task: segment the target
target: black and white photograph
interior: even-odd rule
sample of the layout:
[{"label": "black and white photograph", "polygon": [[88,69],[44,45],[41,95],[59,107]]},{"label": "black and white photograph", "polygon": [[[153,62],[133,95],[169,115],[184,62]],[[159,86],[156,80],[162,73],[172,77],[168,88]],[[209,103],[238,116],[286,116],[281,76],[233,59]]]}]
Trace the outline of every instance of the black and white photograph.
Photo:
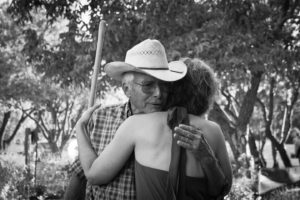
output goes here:
[{"label": "black and white photograph", "polygon": [[300,0],[0,0],[0,200],[300,200]]}]

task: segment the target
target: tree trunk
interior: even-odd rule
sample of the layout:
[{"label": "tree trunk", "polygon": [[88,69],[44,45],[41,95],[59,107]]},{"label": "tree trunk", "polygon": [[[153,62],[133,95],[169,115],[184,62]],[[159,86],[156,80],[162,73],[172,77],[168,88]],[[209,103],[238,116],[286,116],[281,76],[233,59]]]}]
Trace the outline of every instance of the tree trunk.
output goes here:
[{"label": "tree trunk", "polygon": [[59,149],[56,143],[52,141],[49,141],[49,146],[50,144],[51,151],[53,154],[59,152]]},{"label": "tree trunk", "polygon": [[279,165],[277,161],[277,153],[276,148],[272,142],[271,145],[272,154],[273,162],[273,168],[278,168],[279,166]]},{"label": "tree trunk", "polygon": [[[285,110],[284,114],[283,125],[281,132],[282,139],[281,143],[285,143],[287,139],[291,129],[292,118],[294,109],[294,106],[298,99],[300,86],[298,87],[294,87],[293,92],[291,99],[288,100]],[[300,84],[299,82],[298,84]]]},{"label": "tree trunk", "polygon": [[[3,141],[3,142],[5,149],[8,145],[9,147],[9,145],[14,138],[18,131],[20,127],[27,117],[27,115],[26,117],[23,113],[15,128],[14,129],[13,133],[9,136],[9,138]],[[30,114],[32,112],[31,110]]]},{"label": "tree trunk", "polygon": [[64,147],[67,143],[69,140],[71,136],[71,132],[73,131],[70,131],[70,134],[63,134],[61,140],[61,145],[60,145],[59,149],[62,153],[62,151]]},{"label": "tree trunk", "polygon": [[250,152],[254,159],[255,165],[256,168],[263,167],[264,167],[264,163],[261,159],[258,149],[256,145],[255,138],[252,132],[250,130],[250,132],[248,136],[248,141]]},{"label": "tree trunk", "polygon": [[263,72],[259,71],[260,72],[252,72],[251,75],[251,86],[249,90],[247,92],[244,98],[242,103],[237,121],[237,126],[236,124],[237,132],[238,144],[237,142],[239,152],[241,153],[245,153],[246,151],[246,135],[247,127],[248,125],[253,112],[254,107],[257,100],[257,93]]},{"label": "tree trunk", "polygon": [[275,147],[278,151],[282,159],[283,163],[285,167],[292,167],[291,162],[285,150],[284,145],[285,144],[280,144],[272,134],[271,130],[267,129],[266,130],[266,135],[269,140],[270,138],[270,140]]},{"label": "tree trunk", "polygon": [[261,145],[259,151],[260,158],[262,163],[262,167],[266,167],[267,162],[266,161],[263,154],[264,147],[266,142],[266,138],[265,137],[263,138],[264,139],[260,138]]},{"label": "tree trunk", "polygon": [[213,108],[210,112],[209,115],[209,119],[218,123],[220,126],[223,132],[225,138],[227,142],[228,142],[230,146],[235,160],[237,161],[239,154],[237,150],[236,145],[232,138],[233,137],[236,135],[236,131],[232,126],[230,123],[230,121],[224,112],[220,107],[219,105],[215,103]]},{"label": "tree trunk", "polygon": [[288,155],[284,147],[284,144],[279,144],[279,142],[276,146],[276,147],[278,151],[285,166],[286,167],[292,167],[292,165],[289,157],[288,156]]},{"label": "tree trunk", "polygon": [[2,146],[4,145],[3,142],[3,138],[5,129],[11,115],[11,111],[7,111],[9,112],[5,112],[4,115],[2,123],[0,129],[0,149],[1,151],[4,147]]},{"label": "tree trunk", "polygon": [[279,142],[283,144],[287,141],[289,133],[290,133],[292,120],[293,111],[293,107],[295,106],[292,105],[286,105],[286,107],[284,111],[284,115],[283,120],[281,132],[281,142]]}]

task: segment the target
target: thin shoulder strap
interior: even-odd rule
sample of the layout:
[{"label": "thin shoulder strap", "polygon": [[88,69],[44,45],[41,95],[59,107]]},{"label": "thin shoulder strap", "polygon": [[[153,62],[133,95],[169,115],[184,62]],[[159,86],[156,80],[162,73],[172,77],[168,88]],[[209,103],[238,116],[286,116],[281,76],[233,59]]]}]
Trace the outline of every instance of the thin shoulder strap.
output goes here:
[{"label": "thin shoulder strap", "polygon": [[[168,176],[167,181],[167,189],[168,195],[172,200],[176,200],[176,196],[178,196],[178,193],[179,189],[182,190],[182,186],[184,186],[185,184],[180,183],[181,186],[179,188],[179,182],[184,182],[185,166],[186,160],[184,151],[181,147],[177,145],[176,140],[175,141],[172,136],[172,138],[171,160],[170,164]],[[172,134],[174,134],[174,128],[180,124],[180,123],[189,124],[189,121],[188,114],[185,108],[181,107],[176,107],[174,108],[169,110],[168,113],[168,124],[172,131]]]}]

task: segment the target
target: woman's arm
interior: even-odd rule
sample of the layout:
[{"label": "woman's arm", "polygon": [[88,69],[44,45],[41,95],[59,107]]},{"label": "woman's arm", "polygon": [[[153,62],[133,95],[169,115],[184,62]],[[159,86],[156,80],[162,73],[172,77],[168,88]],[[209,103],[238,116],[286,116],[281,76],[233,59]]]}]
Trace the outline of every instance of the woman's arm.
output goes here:
[{"label": "woman's arm", "polygon": [[134,134],[131,122],[133,120],[127,120],[123,123],[121,125],[117,131],[112,141],[105,148],[102,153],[98,157],[94,150],[88,137],[86,133],[86,125],[89,118],[94,110],[94,107],[85,112],[76,125],[76,129],[79,151],[79,157],[86,177],[88,181],[92,184],[103,184],[107,183],[112,180],[119,171],[123,166],[130,156],[134,149]]}]

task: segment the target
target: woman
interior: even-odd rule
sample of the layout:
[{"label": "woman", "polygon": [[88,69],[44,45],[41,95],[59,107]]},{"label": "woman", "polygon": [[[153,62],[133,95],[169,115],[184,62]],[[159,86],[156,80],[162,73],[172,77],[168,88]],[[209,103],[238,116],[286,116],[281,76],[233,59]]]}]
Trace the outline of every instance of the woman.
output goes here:
[{"label": "woman", "polygon": [[[136,179],[137,199],[216,199],[229,192],[232,179],[232,174],[224,139],[220,127],[215,123],[205,119],[204,115],[214,101],[214,97],[217,87],[214,75],[210,67],[202,61],[198,59],[185,59],[184,61],[188,68],[188,73],[186,77],[179,81],[175,82],[172,88],[167,107],[170,108],[167,112],[157,112],[149,114],[145,114],[135,115],[127,119],[118,129],[113,140],[105,149],[100,156],[91,161],[86,161],[85,152],[93,152],[85,133],[85,128],[88,120],[92,112],[95,108],[89,109],[79,121],[76,126],[78,141],[80,152],[80,159],[82,163],[92,163],[91,166],[84,167],[85,174],[88,180],[93,184],[104,184],[112,180],[133,152],[135,156],[135,169]],[[184,131],[187,127],[179,123],[186,123],[198,128],[195,134],[186,139]],[[191,149],[190,146],[197,147]]]}]

